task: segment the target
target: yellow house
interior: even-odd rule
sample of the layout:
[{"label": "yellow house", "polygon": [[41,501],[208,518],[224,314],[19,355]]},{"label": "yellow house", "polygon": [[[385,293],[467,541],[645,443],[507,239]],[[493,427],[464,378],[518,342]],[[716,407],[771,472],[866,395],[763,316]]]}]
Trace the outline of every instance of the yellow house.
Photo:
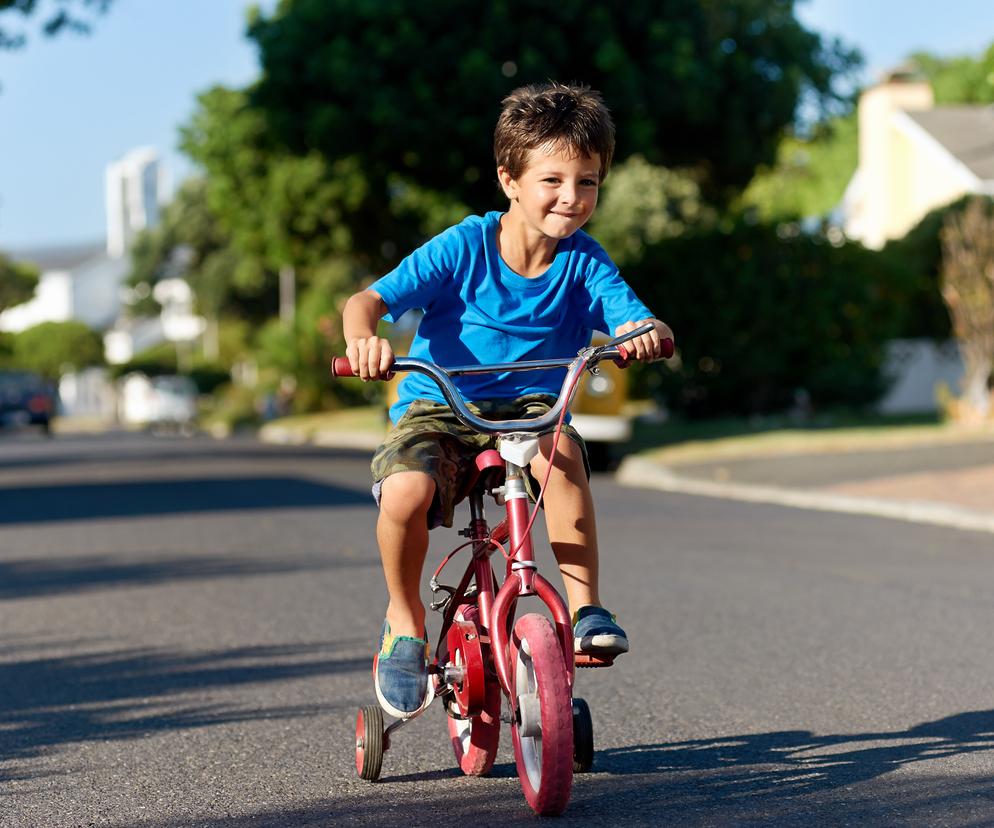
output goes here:
[{"label": "yellow house", "polygon": [[896,70],[861,95],[858,106],[859,156],[858,168],[848,186],[842,204],[843,228],[847,236],[877,250],[889,240],[903,237],[927,212],[969,193],[994,195],[994,106],[935,106],[931,86],[910,70]]}]

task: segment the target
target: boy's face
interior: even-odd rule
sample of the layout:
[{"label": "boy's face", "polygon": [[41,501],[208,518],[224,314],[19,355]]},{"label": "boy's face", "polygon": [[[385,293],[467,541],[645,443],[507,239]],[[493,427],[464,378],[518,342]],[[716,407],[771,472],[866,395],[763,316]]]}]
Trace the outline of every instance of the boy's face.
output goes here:
[{"label": "boy's face", "polygon": [[549,238],[558,239],[567,238],[583,226],[593,213],[597,203],[599,188],[600,159],[598,154],[589,157],[577,156],[566,148],[556,147],[531,149],[524,171],[517,179],[511,178],[503,166],[497,170],[505,193],[512,199],[511,212],[516,211],[526,223]]}]

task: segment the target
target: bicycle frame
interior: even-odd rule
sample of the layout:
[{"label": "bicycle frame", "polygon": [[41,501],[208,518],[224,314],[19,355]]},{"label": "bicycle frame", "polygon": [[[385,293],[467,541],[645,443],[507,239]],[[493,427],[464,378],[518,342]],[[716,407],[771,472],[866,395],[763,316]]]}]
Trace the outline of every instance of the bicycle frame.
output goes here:
[{"label": "bicycle frame", "polygon": [[[571,622],[566,604],[553,585],[537,571],[531,537],[527,531],[529,522],[528,497],[524,482],[525,469],[515,463],[501,458],[498,451],[490,449],[477,456],[477,469],[483,471],[503,466],[505,519],[491,531],[484,515],[485,475],[478,479],[468,495],[471,517],[468,531],[473,545],[472,558],[459,584],[447,601],[433,667],[439,670],[439,662],[448,656],[444,644],[456,610],[464,601],[470,580],[475,579],[481,627],[489,639],[497,676],[505,693],[511,694],[511,680],[508,653],[509,638],[518,598],[535,595],[549,608],[563,652],[571,687],[574,679],[573,637]],[[498,588],[490,557],[506,540],[515,552],[507,561],[504,583]],[[433,577],[432,588],[438,592],[438,584]]]}]

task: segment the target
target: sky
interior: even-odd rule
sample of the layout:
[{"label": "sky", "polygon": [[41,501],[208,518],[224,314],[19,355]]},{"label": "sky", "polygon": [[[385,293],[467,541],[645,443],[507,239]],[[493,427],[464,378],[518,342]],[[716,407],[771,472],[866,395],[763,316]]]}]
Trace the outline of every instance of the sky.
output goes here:
[{"label": "sky", "polygon": [[[246,0],[115,0],[107,14],[96,21],[89,37],[65,33],[50,39],[35,34],[24,49],[0,54],[0,250],[99,241],[106,235],[103,203],[105,166],[134,147],[156,146],[174,183],[191,172],[190,163],[177,151],[178,130],[194,111],[196,95],[216,84],[243,87],[258,75],[256,50],[244,36]],[[863,81],[870,83],[913,51],[922,49],[941,55],[979,55],[994,39],[994,0],[798,0],[797,15],[808,28],[841,38],[862,51],[867,62]],[[56,0],[42,0],[39,18]],[[272,9],[276,0],[262,0],[263,9]]]}]

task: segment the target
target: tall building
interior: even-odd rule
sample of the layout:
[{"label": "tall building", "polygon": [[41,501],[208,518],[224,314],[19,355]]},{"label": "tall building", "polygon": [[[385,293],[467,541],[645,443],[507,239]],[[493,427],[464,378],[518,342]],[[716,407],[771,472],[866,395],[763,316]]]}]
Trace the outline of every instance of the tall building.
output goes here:
[{"label": "tall building", "polygon": [[124,256],[134,235],[138,232],[157,223],[159,210],[161,175],[158,153],[151,147],[133,149],[122,158],[108,165],[105,174],[107,225],[107,254],[116,259]]}]

